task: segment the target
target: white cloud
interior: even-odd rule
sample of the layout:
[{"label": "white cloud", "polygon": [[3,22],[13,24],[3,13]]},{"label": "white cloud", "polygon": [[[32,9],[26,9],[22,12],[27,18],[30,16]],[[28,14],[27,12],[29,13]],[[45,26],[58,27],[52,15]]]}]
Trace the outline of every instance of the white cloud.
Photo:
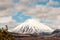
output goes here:
[{"label": "white cloud", "polygon": [[48,1],[50,2],[46,5],[50,5],[48,6],[53,7],[59,8],[60,6],[60,2],[59,4],[58,0],[57,1],[51,0]]},{"label": "white cloud", "polygon": [[[14,2],[13,4],[11,0],[0,0],[0,10],[1,8],[0,12],[0,16],[5,16],[3,15],[7,16],[11,16],[9,15],[13,14],[14,7],[17,11],[23,11],[30,15],[30,14],[34,15],[36,14],[36,12],[39,17],[39,13],[46,13],[50,11],[51,10],[50,7],[45,5],[46,6],[38,6],[36,5],[36,1],[34,0],[20,0],[20,3],[17,5],[14,4]],[[59,2],[54,2],[51,0],[50,1],[47,5],[52,5],[56,3],[57,5],[58,3]],[[29,5],[32,5],[36,7],[34,8],[30,8]],[[43,1],[44,2],[46,0],[37,0],[39,1]],[[33,11],[33,12],[32,13],[32,11]],[[34,13],[35,13],[35,14],[34,14]]]},{"label": "white cloud", "polygon": [[12,15],[15,15],[14,11],[16,10],[14,9],[16,4],[13,3],[12,0],[0,0],[0,26],[4,25],[2,26],[7,25],[8,25],[9,29],[10,27],[14,27],[19,24],[20,23],[18,23],[14,20],[12,19]]},{"label": "white cloud", "polygon": [[11,0],[0,0],[0,16],[11,16],[13,13],[15,4],[13,4]]},{"label": "white cloud", "polygon": [[[47,22],[49,20],[53,21],[55,24],[51,24],[51,27],[52,27],[52,25],[54,26],[55,25],[57,26],[60,25],[59,19],[60,20],[60,18],[59,17],[60,15],[59,14],[60,14],[60,8],[53,8],[52,5],[58,5],[59,4],[58,2],[54,2],[51,0],[49,1],[49,3],[47,3],[48,4],[43,6],[42,5],[37,5],[35,0],[20,0],[19,4],[16,5],[14,3],[13,4],[11,0],[0,0],[0,19],[1,19],[0,23],[8,23],[8,22],[11,22],[9,20],[11,20],[11,18],[10,17],[6,17],[5,18],[3,17],[1,18],[1,16],[10,16],[15,13],[13,13],[14,10],[16,10],[16,11],[21,11],[25,13],[25,15],[29,15],[32,16],[33,18],[38,18],[39,20],[40,18],[45,18]],[[39,0],[44,2],[45,0]],[[14,24],[14,21],[13,24]],[[31,7],[31,6],[33,6]],[[59,15],[59,16],[58,15]],[[10,18],[10,19],[9,19]],[[9,19],[9,20],[8,20]],[[49,26],[50,26],[50,25]]]},{"label": "white cloud", "polygon": [[41,18],[41,16],[46,16],[49,11],[51,11],[52,8],[47,6],[43,6],[37,5],[35,6],[37,7],[29,9],[26,11],[24,11],[26,15],[28,15],[33,16],[37,18]]},{"label": "white cloud", "polygon": [[[19,4],[15,7],[17,11],[21,11],[25,12],[26,16],[27,15],[33,16],[39,18],[42,16],[49,16],[49,14],[52,15],[52,14],[56,14],[57,12],[54,11],[59,10],[60,10],[60,9],[55,9],[50,6],[51,5],[52,5],[58,2],[54,2],[51,0],[50,1],[47,5],[44,6],[40,5],[36,5],[34,2],[36,1],[32,0],[34,1],[31,0],[22,0],[20,2],[20,4]],[[28,7],[27,5],[29,4],[30,2],[30,4],[35,6],[34,8]],[[33,2],[32,4],[31,3],[31,1]],[[45,0],[41,0],[43,1],[45,1]],[[38,0],[40,1],[42,1],[40,0]],[[60,13],[59,11],[58,13]],[[50,4],[49,5],[49,3],[50,3]],[[53,4],[51,4],[51,3],[52,3]]]},{"label": "white cloud", "polygon": [[12,21],[12,17],[11,16],[9,17],[0,17],[0,23],[8,23]]},{"label": "white cloud", "polygon": [[5,25],[7,25],[9,30],[13,29],[14,28],[18,25],[21,23],[19,23],[14,20],[13,20],[11,16],[7,16],[9,17],[0,17],[0,28],[2,28],[2,26],[5,30]]}]

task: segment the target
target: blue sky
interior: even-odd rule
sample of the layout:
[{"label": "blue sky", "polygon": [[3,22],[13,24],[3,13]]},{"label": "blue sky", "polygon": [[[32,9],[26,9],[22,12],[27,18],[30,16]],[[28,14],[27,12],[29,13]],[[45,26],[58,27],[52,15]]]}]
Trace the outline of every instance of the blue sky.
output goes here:
[{"label": "blue sky", "polygon": [[31,18],[31,16],[24,15],[23,12],[17,12],[17,14],[11,17],[18,22],[24,22],[26,20]]},{"label": "blue sky", "polygon": [[20,0],[11,0],[15,3],[19,3]]},{"label": "blue sky", "polygon": [[45,5],[50,1],[48,0],[44,1],[40,1],[38,0],[37,3],[37,5]]}]

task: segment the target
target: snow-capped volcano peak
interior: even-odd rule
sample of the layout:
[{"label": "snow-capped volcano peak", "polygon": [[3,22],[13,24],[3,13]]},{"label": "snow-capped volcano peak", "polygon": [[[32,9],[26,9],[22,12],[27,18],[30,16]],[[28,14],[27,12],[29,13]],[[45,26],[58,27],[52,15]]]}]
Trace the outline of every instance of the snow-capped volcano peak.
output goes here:
[{"label": "snow-capped volcano peak", "polygon": [[35,24],[37,25],[41,23],[36,19],[29,19],[27,20],[23,23],[28,23],[32,25],[36,25]]},{"label": "snow-capped volcano peak", "polygon": [[38,33],[38,34],[42,32],[52,32],[53,30],[49,27],[39,22],[38,20],[34,19],[29,19],[27,20],[23,23],[15,28],[13,31],[13,32],[24,33],[22,34],[30,33],[28,34]]}]

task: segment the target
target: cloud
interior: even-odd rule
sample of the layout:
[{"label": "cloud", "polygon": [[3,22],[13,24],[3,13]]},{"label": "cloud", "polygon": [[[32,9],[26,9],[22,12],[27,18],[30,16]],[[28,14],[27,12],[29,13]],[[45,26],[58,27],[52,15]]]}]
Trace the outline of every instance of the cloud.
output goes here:
[{"label": "cloud", "polygon": [[17,22],[13,19],[11,18],[13,17],[10,16],[6,17],[0,17],[0,28],[2,28],[2,26],[5,30],[5,25],[7,25],[9,30],[10,30],[14,28],[18,25],[19,25],[21,24]]},{"label": "cloud", "polygon": [[20,24],[18,23],[13,19],[12,20],[12,15],[15,15],[15,11],[17,10],[14,9],[16,4],[13,3],[12,0],[0,0],[0,26],[4,26],[5,27],[4,25],[8,25],[9,28],[14,27],[16,27],[14,26]]},{"label": "cloud", "polygon": [[[16,11],[23,11],[23,12],[27,12],[29,14],[29,11],[30,11],[30,13],[33,11],[34,13],[37,13],[37,15],[39,15],[39,13],[45,13],[48,12],[50,10],[50,7],[49,6],[51,5],[58,4],[58,2],[53,2],[52,0],[51,1],[49,1],[49,3],[47,3],[49,6],[47,7],[46,5],[45,6],[40,6],[40,5],[37,6],[37,4],[36,3],[38,3],[38,2],[43,2],[43,3],[49,0],[37,0],[37,1],[36,0],[19,0],[20,1],[19,4],[16,5],[14,3],[12,3],[12,0],[9,0],[9,1],[8,0],[0,0],[0,16],[4,16],[5,15],[5,16],[9,16],[13,14],[14,8],[16,9]],[[35,10],[35,12],[33,10]],[[40,12],[38,10],[40,10]],[[42,10],[44,10],[43,12]],[[33,7],[33,8],[30,8]],[[43,9],[41,10],[41,9]],[[34,14],[32,13],[34,15]],[[43,8],[42,8],[43,7]],[[48,8],[49,7],[49,8]],[[46,8],[47,8],[47,9]],[[36,12],[37,11],[37,12]],[[38,13],[37,12],[38,12]]]},{"label": "cloud", "polygon": [[4,25],[7,25],[9,30],[11,30],[21,24],[19,23],[16,22],[16,21],[12,21],[8,23],[2,23],[0,24],[0,28],[2,28],[2,26],[5,30],[6,26]]},{"label": "cloud", "polygon": [[11,16],[9,17],[0,17],[0,23],[8,23],[12,21],[12,17]]},{"label": "cloud", "polygon": [[[60,19],[59,16],[60,16],[60,8],[59,7],[60,7],[60,3],[58,1],[49,0],[49,1],[48,0],[19,0],[19,3],[18,4],[13,3],[12,0],[0,0],[0,18],[1,18],[1,23],[9,23],[10,24],[10,22],[9,21],[6,21],[7,20],[7,18],[10,18],[10,17],[6,17],[6,16],[10,16],[16,14],[14,13],[16,11],[18,12],[20,11],[21,12],[21,11],[24,12],[25,15],[32,16],[34,18],[42,19],[43,18],[44,21],[48,25],[52,27],[53,24],[53,28],[55,24],[55,28],[56,26],[60,26],[60,23],[59,21]],[[12,21],[11,23],[13,22],[13,24],[16,23]],[[43,5],[43,3],[45,3],[46,2],[46,4]],[[48,23],[52,23],[52,24],[48,24]],[[41,2],[42,2],[42,5]],[[4,16],[4,17],[1,16]],[[5,19],[3,20],[3,19]],[[5,18],[4,18],[5,17]],[[11,20],[11,19],[10,19]],[[4,20],[5,20],[5,21]]]},{"label": "cloud", "polygon": [[15,4],[13,4],[11,0],[0,0],[0,16],[11,16],[13,13]]},{"label": "cloud", "polygon": [[58,0],[50,0],[48,4],[50,6],[56,8],[60,8],[60,1]]},{"label": "cloud", "polygon": [[[35,0],[34,0],[33,1],[32,0],[20,0],[20,4],[16,5],[16,7],[15,7],[17,11],[22,11],[22,12],[25,12],[26,15],[31,15],[31,16],[34,16],[38,18],[42,16],[46,16],[46,15],[48,16],[48,15],[53,13],[53,11],[59,10],[59,9],[54,9],[51,5],[55,5],[55,4],[58,4],[58,2],[55,2],[52,0],[49,1],[49,3],[47,3],[47,5],[44,5],[44,6],[43,5],[37,5]],[[41,2],[45,2],[45,0],[43,0],[41,1],[41,0],[36,0]],[[33,8],[32,7],[28,7],[29,5],[31,6],[31,5],[33,5]],[[31,2],[32,1],[32,2]],[[52,11],[51,11],[52,10]],[[56,13],[57,13],[57,12]],[[44,15],[43,15],[44,14]]]},{"label": "cloud", "polygon": [[47,15],[47,13],[53,8],[46,6],[35,5],[37,6],[34,8],[29,9],[26,11],[24,11],[26,15],[28,15],[33,16],[37,18],[41,18],[41,16],[43,16]]},{"label": "cloud", "polygon": [[10,30],[16,27],[22,23],[19,23],[14,20],[15,21],[12,21],[8,23],[4,24],[7,25],[9,30]]}]

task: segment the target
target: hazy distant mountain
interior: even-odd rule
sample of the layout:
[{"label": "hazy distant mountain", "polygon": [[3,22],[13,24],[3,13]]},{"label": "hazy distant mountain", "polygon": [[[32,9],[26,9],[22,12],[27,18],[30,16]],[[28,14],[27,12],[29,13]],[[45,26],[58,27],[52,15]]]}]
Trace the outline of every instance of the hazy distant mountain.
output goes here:
[{"label": "hazy distant mountain", "polygon": [[38,20],[34,19],[29,19],[27,20],[23,23],[18,26],[11,31],[14,32],[26,34],[35,34],[33,33],[39,34],[43,32],[52,33],[53,31],[54,30],[49,27],[39,22]]}]

